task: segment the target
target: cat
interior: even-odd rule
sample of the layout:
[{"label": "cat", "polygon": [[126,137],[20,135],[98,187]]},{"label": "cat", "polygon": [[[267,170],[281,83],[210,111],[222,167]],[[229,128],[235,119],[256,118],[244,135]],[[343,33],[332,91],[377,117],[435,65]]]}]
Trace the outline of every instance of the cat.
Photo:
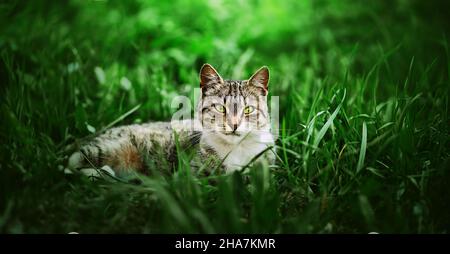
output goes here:
[{"label": "cat", "polygon": [[194,169],[201,169],[207,172],[217,169],[223,173],[227,174],[243,168],[252,163],[262,163],[273,164],[275,160],[275,139],[271,131],[267,100],[269,76],[269,70],[265,65],[256,71],[248,80],[224,80],[211,64],[204,64],[200,71],[200,86],[201,94],[194,119],[180,120],[173,120],[169,122],[155,122],[129,125],[110,129],[85,144],[76,152],[71,155],[68,162],[68,170],[79,170],[88,175],[98,175],[98,168],[103,168],[111,174],[126,174],[132,171],[143,173],[147,173],[149,164],[153,164],[157,167],[174,167],[177,160],[177,144],[179,149],[188,149],[194,147],[196,156],[191,164]]}]

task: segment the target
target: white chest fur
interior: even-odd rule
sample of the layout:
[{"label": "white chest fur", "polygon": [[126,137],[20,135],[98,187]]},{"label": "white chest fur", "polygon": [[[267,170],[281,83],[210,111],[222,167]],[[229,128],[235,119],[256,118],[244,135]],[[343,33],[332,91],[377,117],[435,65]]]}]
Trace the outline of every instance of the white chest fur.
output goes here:
[{"label": "white chest fur", "polygon": [[238,170],[245,166],[249,163],[258,155],[265,150],[270,146],[274,145],[274,140],[272,134],[269,132],[261,134],[248,136],[238,142],[229,142],[225,139],[218,137],[208,136],[204,141],[205,143],[213,148],[221,159],[224,159],[223,164],[226,169],[226,173],[230,173],[236,170]]}]

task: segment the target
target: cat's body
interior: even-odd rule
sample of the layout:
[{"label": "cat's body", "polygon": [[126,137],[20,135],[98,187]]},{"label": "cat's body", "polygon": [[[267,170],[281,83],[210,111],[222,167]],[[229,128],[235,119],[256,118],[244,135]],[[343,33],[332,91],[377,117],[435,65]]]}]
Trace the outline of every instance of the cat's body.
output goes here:
[{"label": "cat's body", "polygon": [[275,140],[270,130],[270,121],[268,116],[267,99],[268,68],[262,68],[248,80],[239,81],[223,80],[211,65],[204,65],[200,73],[202,97],[197,109],[198,118],[187,120],[173,120],[169,122],[156,122],[137,125],[130,125],[110,129],[81,147],[80,151],[73,154],[69,159],[69,168],[82,170],[85,174],[96,174],[93,168],[100,168],[106,165],[113,169],[116,174],[125,173],[132,171],[147,172],[149,163],[159,167],[166,166],[173,167],[176,162],[177,149],[195,149],[196,155],[191,164],[194,168],[208,171],[218,168],[227,173],[238,170],[252,162],[265,161],[272,164],[274,160],[274,152],[270,150],[274,145]]}]

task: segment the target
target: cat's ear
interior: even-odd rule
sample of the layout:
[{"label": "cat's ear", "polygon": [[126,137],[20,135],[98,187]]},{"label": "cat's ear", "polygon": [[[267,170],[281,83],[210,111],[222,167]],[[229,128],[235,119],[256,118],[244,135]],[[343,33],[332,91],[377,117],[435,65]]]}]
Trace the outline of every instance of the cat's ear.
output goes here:
[{"label": "cat's ear", "polygon": [[214,85],[221,84],[223,84],[223,80],[222,78],[216,70],[209,64],[204,64],[201,69],[200,72],[200,87],[202,91]]},{"label": "cat's ear", "polygon": [[248,84],[256,87],[262,90],[264,95],[267,95],[268,90],[269,74],[269,70],[267,66],[264,66],[259,69],[252,75],[248,81]]}]

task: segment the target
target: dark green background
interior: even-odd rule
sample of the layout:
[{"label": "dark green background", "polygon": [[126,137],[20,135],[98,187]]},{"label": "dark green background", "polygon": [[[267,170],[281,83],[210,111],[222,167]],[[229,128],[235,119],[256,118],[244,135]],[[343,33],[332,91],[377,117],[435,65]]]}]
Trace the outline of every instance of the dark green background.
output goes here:
[{"label": "dark green background", "polygon": [[[251,1],[1,1],[0,6],[0,142],[0,233],[64,233],[75,231],[82,233],[241,232],[270,233],[364,233],[375,231],[386,233],[448,233],[450,228],[449,115],[449,1],[376,1],[296,1],[255,0]],[[64,147],[119,120],[115,125],[169,119],[174,110],[170,108],[171,99],[177,95],[192,96],[193,88],[198,86],[198,70],[204,62],[212,63],[225,78],[244,79],[263,64],[271,70],[270,95],[280,96],[280,132],[277,165],[270,168],[254,168],[249,174],[215,175],[198,178],[188,174],[189,156],[180,151],[178,167],[173,175],[141,176],[141,185],[110,181],[92,181],[77,175],[65,175],[61,170],[69,152]]]}]

